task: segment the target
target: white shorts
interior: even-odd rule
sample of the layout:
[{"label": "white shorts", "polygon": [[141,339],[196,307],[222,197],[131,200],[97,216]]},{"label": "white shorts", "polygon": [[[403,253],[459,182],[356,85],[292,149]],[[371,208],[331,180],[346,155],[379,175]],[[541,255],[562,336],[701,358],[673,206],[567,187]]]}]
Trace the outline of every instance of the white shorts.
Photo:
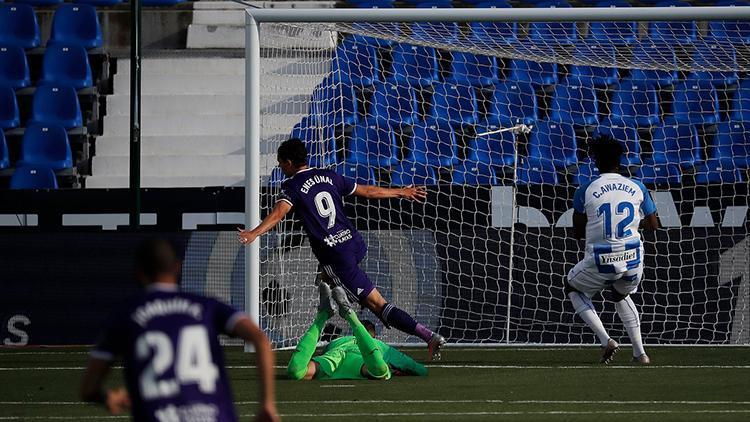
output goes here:
[{"label": "white shorts", "polygon": [[635,293],[643,275],[643,266],[642,264],[637,268],[620,273],[613,277],[613,274],[600,274],[593,260],[585,259],[571,269],[568,275],[568,284],[572,287],[590,298],[596,294],[606,289],[611,287],[621,294],[626,295]]}]

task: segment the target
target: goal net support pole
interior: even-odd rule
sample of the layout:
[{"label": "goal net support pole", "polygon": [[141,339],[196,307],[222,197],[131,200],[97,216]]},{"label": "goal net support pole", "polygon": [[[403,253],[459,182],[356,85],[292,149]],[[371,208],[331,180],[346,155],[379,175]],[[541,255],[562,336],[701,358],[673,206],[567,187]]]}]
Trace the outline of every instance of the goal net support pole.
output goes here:
[{"label": "goal net support pole", "polygon": [[[246,157],[245,176],[245,224],[249,228],[259,224],[262,203],[261,199],[261,51],[260,28],[263,23],[307,23],[326,24],[349,23],[377,23],[504,22],[513,23],[538,22],[659,21],[750,21],[750,7],[634,7],[630,8],[566,8],[478,9],[246,9],[246,70],[245,151]],[[261,291],[261,243],[260,239],[245,249],[245,309],[254,321],[260,322],[262,296]],[[510,341],[510,311],[511,299],[508,291],[507,318],[504,328],[506,332],[505,341]],[[518,161],[518,152],[514,151],[514,162]],[[526,131],[529,127],[508,129]],[[506,129],[499,129],[490,133],[499,133]],[[514,192],[512,201],[515,205],[516,200]],[[516,163],[514,173],[518,171]]]}]

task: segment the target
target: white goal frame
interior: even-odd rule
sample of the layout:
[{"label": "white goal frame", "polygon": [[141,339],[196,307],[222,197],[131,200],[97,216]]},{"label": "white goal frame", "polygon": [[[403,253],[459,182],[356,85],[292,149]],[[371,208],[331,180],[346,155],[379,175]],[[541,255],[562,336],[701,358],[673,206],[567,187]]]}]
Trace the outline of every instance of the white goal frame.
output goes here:
[{"label": "white goal frame", "polygon": [[[260,172],[261,162],[260,139],[261,135],[260,64],[260,24],[267,23],[361,23],[467,22],[520,22],[629,21],[705,21],[718,20],[737,21],[750,20],[750,6],[694,7],[568,8],[527,8],[509,9],[505,8],[403,9],[246,9],[245,34],[246,61],[245,66],[245,155],[245,227],[254,227],[261,221],[261,177]],[[260,322],[260,241],[245,247],[245,310],[253,321]]]}]

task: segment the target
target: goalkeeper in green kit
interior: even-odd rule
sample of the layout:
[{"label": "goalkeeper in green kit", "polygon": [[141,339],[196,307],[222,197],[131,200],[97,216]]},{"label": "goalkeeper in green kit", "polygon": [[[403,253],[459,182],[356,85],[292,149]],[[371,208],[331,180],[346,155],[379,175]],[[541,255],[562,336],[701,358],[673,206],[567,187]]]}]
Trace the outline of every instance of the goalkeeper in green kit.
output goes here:
[{"label": "goalkeeper in green kit", "polygon": [[[410,375],[427,376],[427,368],[416,362],[408,356],[381,341],[374,338],[374,325],[368,322],[369,330],[360,321],[348,301],[345,291],[340,287],[335,287],[332,293],[329,285],[322,281],[319,286],[320,292],[320,303],[317,314],[312,324],[302,337],[288,365],[287,372],[290,378],[297,380],[312,380],[370,379],[385,380],[394,375]],[[347,321],[352,329],[353,335],[335,339],[326,346],[322,355],[313,357],[322,331],[328,319],[335,315],[331,302],[331,295],[338,306],[339,315]]]}]

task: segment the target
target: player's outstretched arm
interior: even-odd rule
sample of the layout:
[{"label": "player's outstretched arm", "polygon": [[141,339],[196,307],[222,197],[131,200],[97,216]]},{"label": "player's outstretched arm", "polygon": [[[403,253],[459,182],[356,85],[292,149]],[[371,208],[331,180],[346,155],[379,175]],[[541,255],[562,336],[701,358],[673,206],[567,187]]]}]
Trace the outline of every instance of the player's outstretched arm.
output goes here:
[{"label": "player's outstretched arm", "polygon": [[246,317],[236,323],[232,334],[252,344],[255,348],[257,359],[257,365],[260,377],[261,385],[261,407],[256,421],[276,421],[280,420],[276,409],[275,402],[274,369],[274,358],[269,341],[260,328]]},{"label": "player's outstretched arm", "polygon": [[648,215],[641,220],[640,225],[640,229],[651,230],[656,230],[660,228],[660,224],[656,213],[651,213],[653,214]]},{"label": "player's outstretched arm", "polygon": [[256,227],[250,230],[246,230],[238,227],[238,239],[241,243],[246,245],[251,243],[260,236],[273,229],[286,215],[292,208],[292,205],[286,201],[278,201],[269,215]]},{"label": "player's outstretched arm", "polygon": [[124,388],[120,388],[104,391],[102,387],[111,367],[111,362],[108,360],[97,359],[92,357],[89,361],[80,386],[80,396],[83,401],[101,404],[106,407],[112,415],[118,415],[127,411],[131,405],[129,396],[127,392]]},{"label": "player's outstretched arm", "polygon": [[416,201],[423,201],[427,195],[426,190],[424,186],[417,186],[411,185],[398,188],[385,188],[377,186],[358,184],[354,192],[354,195],[370,199],[382,199],[401,198]]}]

